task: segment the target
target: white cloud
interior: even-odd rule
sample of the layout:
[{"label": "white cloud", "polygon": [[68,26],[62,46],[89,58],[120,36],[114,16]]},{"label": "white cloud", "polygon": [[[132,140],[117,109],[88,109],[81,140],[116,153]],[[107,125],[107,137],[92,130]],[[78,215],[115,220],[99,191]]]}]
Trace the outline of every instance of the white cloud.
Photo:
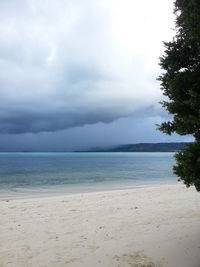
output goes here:
[{"label": "white cloud", "polygon": [[147,116],[153,113],[159,113],[158,103],[162,95],[155,77],[159,75],[158,58],[163,52],[162,40],[170,39],[173,33],[170,28],[174,25],[172,12],[173,8],[172,0],[161,1],[157,0],[150,1],[146,0],[63,0],[59,1],[53,0],[44,1],[34,0],[24,0],[16,1],[8,0],[0,2],[0,31],[1,35],[0,50],[0,132],[28,132],[51,131],[68,128],[78,125],[95,123],[99,121],[111,121],[120,117],[129,116],[148,110]]}]

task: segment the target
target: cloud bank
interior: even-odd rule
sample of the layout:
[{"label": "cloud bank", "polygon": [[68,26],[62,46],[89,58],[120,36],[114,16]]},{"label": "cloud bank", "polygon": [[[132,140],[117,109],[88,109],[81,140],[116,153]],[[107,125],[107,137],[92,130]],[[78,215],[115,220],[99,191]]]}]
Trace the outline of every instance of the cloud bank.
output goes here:
[{"label": "cloud bank", "polygon": [[123,117],[136,116],[150,116],[162,114],[158,102],[163,97],[156,79],[159,74],[158,59],[163,50],[162,41],[170,38],[172,34],[170,28],[173,24],[172,7],[172,1],[146,0],[137,1],[133,0],[63,0],[59,1],[53,0],[44,1],[34,0],[9,0],[0,2],[0,31],[1,35],[0,44],[0,133],[36,133],[44,131],[55,131],[100,122],[110,122]]}]

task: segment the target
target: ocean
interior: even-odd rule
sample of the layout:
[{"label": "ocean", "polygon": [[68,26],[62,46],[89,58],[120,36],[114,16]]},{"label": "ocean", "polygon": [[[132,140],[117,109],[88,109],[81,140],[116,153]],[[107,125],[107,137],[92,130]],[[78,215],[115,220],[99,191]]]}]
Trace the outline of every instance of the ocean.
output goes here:
[{"label": "ocean", "polygon": [[175,162],[174,157],[174,153],[134,153],[108,153],[85,152],[49,153],[29,153],[0,153],[0,197],[20,197],[27,196],[42,195],[50,193],[53,194],[81,192],[118,189],[125,188],[177,183],[177,178],[172,171],[172,167]]}]

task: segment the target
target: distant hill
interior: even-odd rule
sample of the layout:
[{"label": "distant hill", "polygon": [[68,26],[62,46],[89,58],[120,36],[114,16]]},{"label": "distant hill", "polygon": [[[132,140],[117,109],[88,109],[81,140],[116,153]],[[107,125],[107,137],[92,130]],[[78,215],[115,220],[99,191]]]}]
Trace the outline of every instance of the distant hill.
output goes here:
[{"label": "distant hill", "polygon": [[188,144],[192,144],[191,143],[185,142],[175,142],[171,143],[143,143],[131,144],[121,145],[114,147],[94,148],[90,150],[87,150],[87,152],[176,152],[183,148],[185,148]]}]

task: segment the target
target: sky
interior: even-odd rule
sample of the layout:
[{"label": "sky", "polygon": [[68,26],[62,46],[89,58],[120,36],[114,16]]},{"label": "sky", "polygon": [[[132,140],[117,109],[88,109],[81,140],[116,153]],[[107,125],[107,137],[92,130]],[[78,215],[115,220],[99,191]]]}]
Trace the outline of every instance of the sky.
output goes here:
[{"label": "sky", "polygon": [[169,116],[159,103],[163,98],[159,83],[156,79],[161,72],[159,65],[159,58],[164,52],[163,41],[171,41],[174,31],[173,0],[162,1],[158,0],[56,0],[7,0],[0,2],[0,119],[0,151],[36,150],[41,151],[59,151],[83,149],[93,147],[144,142],[190,141],[191,137],[167,136],[156,130],[155,124],[168,120]]}]

